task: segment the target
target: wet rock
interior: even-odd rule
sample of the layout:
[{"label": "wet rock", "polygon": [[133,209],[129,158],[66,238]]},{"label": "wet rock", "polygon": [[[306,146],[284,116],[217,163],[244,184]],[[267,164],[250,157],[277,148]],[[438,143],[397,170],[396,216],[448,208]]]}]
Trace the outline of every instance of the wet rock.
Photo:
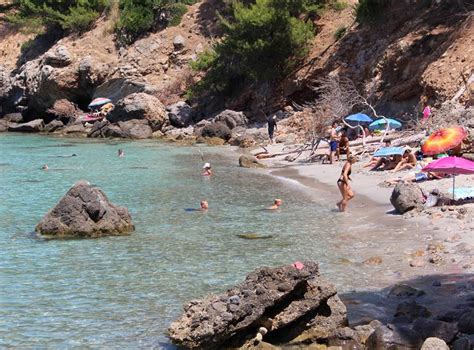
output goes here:
[{"label": "wet rock", "polygon": [[66,238],[70,237],[79,238],[94,238],[113,235],[126,235],[133,231],[134,229],[130,215],[126,208],[117,206],[111,203],[103,192],[103,191],[92,186],[87,181],[79,181],[71,188],[53,209],[48,212],[35,228],[36,232],[43,237],[52,238]]},{"label": "wet rock", "polygon": [[377,328],[383,325],[380,321],[376,320],[372,320],[369,324],[365,325],[360,325],[353,328],[357,332],[359,341],[363,344],[366,344],[367,341],[370,336],[375,330]]},{"label": "wet rock", "polygon": [[202,128],[200,132],[200,136],[205,137],[217,137],[227,141],[231,138],[232,134],[230,129],[229,129],[227,125],[221,122],[215,122],[206,125]]},{"label": "wet rock", "polygon": [[394,316],[401,321],[412,321],[415,319],[422,317],[427,317],[431,316],[431,312],[425,307],[413,301],[411,302],[404,302],[397,305],[396,311]]},{"label": "wet rock", "polygon": [[251,155],[241,155],[239,158],[239,165],[240,167],[249,168],[265,168],[266,166],[258,161],[257,158]]},{"label": "wet rock", "polygon": [[45,132],[49,132],[50,133],[55,131],[63,127],[64,127],[64,125],[62,121],[58,120],[55,119],[46,125],[44,129]]},{"label": "wet rock", "polygon": [[437,317],[438,320],[446,322],[452,322],[450,323],[456,322],[466,313],[470,312],[468,309],[464,308],[463,309],[459,309],[451,310],[442,315]]},{"label": "wet rock", "polygon": [[72,61],[72,57],[69,51],[64,46],[60,45],[58,45],[50,50],[44,55],[43,60],[44,64],[49,65],[55,67],[64,67],[69,65]]},{"label": "wet rock", "polygon": [[183,128],[187,127],[192,124],[193,121],[194,111],[191,106],[189,106],[185,101],[181,101],[166,107],[171,125],[178,128]]},{"label": "wet rock", "polygon": [[391,289],[388,295],[390,297],[406,298],[407,297],[417,297],[426,294],[425,292],[404,284],[397,284]]},{"label": "wet rock", "polygon": [[421,189],[417,184],[400,182],[395,187],[391,195],[390,200],[396,211],[401,214],[415,209],[419,209],[423,208],[423,193]]},{"label": "wet rock", "polygon": [[436,337],[441,339],[447,343],[449,343],[453,341],[458,331],[456,324],[435,320],[428,319],[424,318],[418,318],[413,324],[412,329],[420,334],[423,338]]},{"label": "wet rock", "polygon": [[149,121],[150,125],[154,127],[153,131],[159,130],[167,119],[167,113],[162,103],[154,96],[144,93],[134,93],[118,101],[115,107],[107,118],[111,123],[123,121],[122,122],[134,119],[144,119]]},{"label": "wet rock", "polygon": [[381,326],[376,329],[367,340],[367,349],[419,349],[423,341],[423,340],[416,332],[405,326],[386,325],[388,326]]},{"label": "wet rock", "polygon": [[[303,269],[297,269],[292,265],[275,268],[261,268],[249,274],[244,282],[230,289],[225,293],[215,296],[210,296],[200,301],[188,304],[184,309],[184,313],[177,321],[172,323],[169,329],[169,335],[173,342],[185,347],[192,348],[221,349],[232,346],[239,347],[249,341],[265,342],[271,344],[279,343],[293,338],[306,329],[308,321],[319,315],[328,315],[328,300],[336,295],[336,290],[334,286],[320,278],[317,264],[305,261]],[[233,312],[229,312],[229,305],[239,306]],[[262,326],[268,331],[265,335],[258,331]]]},{"label": "wet rock", "polygon": [[77,123],[79,124],[75,124],[67,126],[63,129],[62,129],[60,133],[63,134],[78,136],[87,136],[89,130],[81,123]]},{"label": "wet rock", "polygon": [[430,337],[425,340],[421,348],[421,350],[449,350],[449,348],[445,341],[441,339],[434,337]]},{"label": "wet rock", "polygon": [[229,144],[233,146],[237,146],[241,148],[247,148],[255,146],[256,142],[252,137],[246,136],[236,136],[238,137],[233,137],[229,140]]},{"label": "wet rock", "polygon": [[238,112],[231,110],[224,110],[215,116],[213,119],[214,122],[221,122],[227,125],[228,128],[232,130],[233,129],[239,126],[245,126],[247,123],[247,119],[244,113],[242,112]]},{"label": "wet rock", "polygon": [[13,132],[29,132],[27,133],[41,132],[44,128],[44,121],[41,119],[35,119],[35,120],[25,123],[15,124],[13,123],[9,125],[8,130],[8,131]]},{"label": "wet rock", "polygon": [[460,317],[460,318],[458,322],[458,328],[460,332],[467,334],[474,334],[474,311],[470,311],[465,313]]}]

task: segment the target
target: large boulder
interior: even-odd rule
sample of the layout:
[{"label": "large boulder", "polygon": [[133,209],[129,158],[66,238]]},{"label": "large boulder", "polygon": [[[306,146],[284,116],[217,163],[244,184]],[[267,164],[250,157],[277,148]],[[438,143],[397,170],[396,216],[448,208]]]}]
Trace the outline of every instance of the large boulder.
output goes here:
[{"label": "large boulder", "polygon": [[59,118],[65,120],[69,120],[78,116],[80,112],[78,108],[75,104],[71,102],[66,99],[61,99],[54,102],[54,103],[46,112],[50,114],[56,118]]},{"label": "large boulder", "polygon": [[455,338],[458,333],[458,328],[455,323],[451,323],[435,320],[424,318],[417,318],[413,324],[412,329],[422,336],[425,339],[431,337],[435,337],[441,339],[447,343],[451,343]]},{"label": "large boulder", "polygon": [[41,236],[47,238],[66,238],[70,237],[79,238],[95,238],[104,236],[123,235],[130,234],[134,229],[130,214],[126,208],[117,206],[110,202],[103,191],[94,187],[85,181],[79,181],[72,187],[52,210],[48,212],[35,228],[36,232]]},{"label": "large boulder", "polygon": [[418,349],[422,346],[423,339],[417,332],[404,325],[389,325],[385,326],[383,325],[377,328],[369,337],[367,341],[367,349],[402,349],[406,350],[411,349]]},{"label": "large boulder", "polygon": [[194,112],[191,106],[189,106],[185,101],[181,101],[166,107],[171,125],[178,128],[184,128],[189,126],[193,121]]},{"label": "large boulder", "polygon": [[44,128],[45,125],[43,120],[41,119],[35,119],[35,120],[25,123],[14,124],[10,124],[8,128],[8,131],[15,132],[27,132],[31,133],[36,132],[41,132]]},{"label": "large boulder", "polygon": [[421,350],[449,350],[449,346],[446,343],[446,342],[441,339],[434,337],[428,337],[424,342],[421,348]]},{"label": "large boulder", "polygon": [[398,213],[402,214],[411,210],[423,208],[424,202],[424,195],[422,190],[417,184],[400,182],[395,187],[391,195],[390,200],[395,209]]},{"label": "large boulder", "polygon": [[249,168],[265,168],[265,165],[259,162],[255,156],[244,154],[239,157],[239,165],[240,167]]},{"label": "large boulder", "polygon": [[53,132],[58,130],[59,129],[64,127],[64,123],[62,121],[58,120],[53,120],[45,126],[44,131],[47,132]]},{"label": "large boulder", "polygon": [[241,126],[245,126],[247,123],[247,119],[244,113],[242,112],[238,112],[231,110],[224,110],[218,114],[213,118],[214,122],[221,122],[225,124],[230,128],[228,129],[233,129],[236,127]]},{"label": "large boulder", "polygon": [[61,45],[59,45],[54,47],[44,54],[43,60],[44,64],[49,65],[55,67],[64,67],[69,65],[72,61],[72,57],[70,53],[67,48]]},{"label": "large boulder", "polygon": [[130,120],[128,121],[115,123],[113,124],[106,120],[94,123],[89,133],[88,132],[88,137],[103,138],[120,138],[143,139],[151,138],[153,135],[153,131],[149,124],[147,120]]},{"label": "large boulder", "polygon": [[126,121],[134,119],[147,119],[153,127],[154,131],[159,130],[165,122],[167,118],[166,110],[163,104],[154,96],[144,93],[134,93],[117,102],[113,110],[107,119],[112,122]]},{"label": "large boulder", "polygon": [[200,136],[205,137],[217,137],[227,141],[231,138],[232,134],[232,133],[228,126],[222,122],[216,122],[205,125],[200,132]]},{"label": "large boulder", "polygon": [[[219,295],[212,295],[200,300],[193,301],[184,307],[184,313],[177,321],[172,323],[169,329],[169,335],[173,342],[183,347],[190,348],[222,349],[241,345],[256,336],[257,332],[264,341],[273,344],[289,341],[310,327],[313,319],[319,316],[330,317],[328,302],[332,297],[336,296],[336,290],[333,285],[323,280],[319,275],[318,265],[312,262],[298,263],[291,265],[274,268],[260,268],[248,275],[245,281]],[[343,323],[347,322],[344,315]],[[319,320],[314,322],[322,324]]]}]

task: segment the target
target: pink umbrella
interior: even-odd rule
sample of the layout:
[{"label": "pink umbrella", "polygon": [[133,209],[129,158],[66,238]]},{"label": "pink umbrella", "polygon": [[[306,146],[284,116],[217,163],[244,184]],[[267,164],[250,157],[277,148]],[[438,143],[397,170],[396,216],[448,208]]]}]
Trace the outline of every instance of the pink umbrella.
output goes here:
[{"label": "pink umbrella", "polygon": [[454,175],[453,178],[453,198],[454,200],[455,182],[455,175],[464,174],[474,174],[474,162],[461,157],[449,156],[451,157],[445,157],[431,162],[426,166],[422,170],[426,172],[437,172],[450,174]]}]

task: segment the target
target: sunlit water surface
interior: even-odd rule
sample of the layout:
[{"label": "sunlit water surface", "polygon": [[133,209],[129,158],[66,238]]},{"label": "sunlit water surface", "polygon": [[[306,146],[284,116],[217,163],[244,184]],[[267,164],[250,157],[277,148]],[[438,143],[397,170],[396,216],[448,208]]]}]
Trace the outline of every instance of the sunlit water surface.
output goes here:
[{"label": "sunlit water surface", "polygon": [[[243,279],[248,272],[262,265],[279,265],[307,259],[319,261],[323,272],[342,290],[364,285],[364,272],[359,272],[355,281],[351,272],[359,268],[340,263],[342,257],[357,259],[357,252],[347,247],[341,250],[340,230],[346,231],[344,219],[322,200],[317,201],[274,178],[237,167],[235,158],[228,157],[229,150],[192,147],[179,147],[152,141],[119,143],[84,139],[61,139],[38,136],[0,134],[0,347],[31,348],[170,348],[165,331],[170,322],[180,314],[182,303],[210,292],[218,292]],[[83,240],[41,241],[29,234],[47,211],[54,206],[75,181],[84,179],[103,189],[112,202],[129,208],[137,230],[130,236]],[[213,164],[215,175],[212,179],[199,176],[202,164],[201,148],[205,159]],[[284,199],[284,209],[277,212],[263,211],[276,196]],[[236,236],[243,233],[271,235],[271,239],[245,240]],[[209,200],[210,210],[206,213],[185,210],[198,207],[201,198]],[[117,157],[117,149],[122,147],[127,155],[123,158]],[[43,164],[49,164],[50,171],[40,170]]]}]

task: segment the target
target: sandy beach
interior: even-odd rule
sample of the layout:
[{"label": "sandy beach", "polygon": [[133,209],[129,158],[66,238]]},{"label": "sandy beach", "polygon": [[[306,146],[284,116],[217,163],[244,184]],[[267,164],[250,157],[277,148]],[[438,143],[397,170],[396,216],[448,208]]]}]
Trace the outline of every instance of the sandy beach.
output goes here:
[{"label": "sandy beach", "polygon": [[[347,212],[339,214],[345,223],[345,232],[338,233],[339,249],[333,253],[340,254],[340,263],[348,265],[348,271],[352,271],[357,277],[365,281],[365,286],[343,294],[343,298],[349,310],[351,324],[358,324],[376,318],[389,322],[396,311],[399,300],[394,300],[388,297],[389,292],[395,284],[404,284],[423,290],[426,294],[416,300],[420,305],[426,305],[434,315],[445,313],[447,309],[459,307],[474,291],[474,233],[473,203],[458,207],[436,208],[417,213],[396,214],[390,202],[390,196],[393,188],[383,184],[384,180],[406,175],[407,171],[397,173],[368,171],[362,167],[367,159],[362,159],[353,166],[352,187],[356,196],[350,203]],[[317,163],[305,163],[301,160],[290,163],[281,156],[262,160],[268,167],[265,171],[270,175],[279,178],[288,185],[311,195],[314,200],[323,202],[337,212],[336,202],[341,198],[336,183],[344,162],[336,162],[332,165]],[[445,193],[452,185],[452,178],[424,182],[420,186],[427,191],[437,188]],[[458,176],[455,183],[460,187],[467,187],[474,182],[472,176]],[[278,144],[267,147],[270,153],[282,153],[284,146]],[[354,251],[358,257],[354,259]]]}]

